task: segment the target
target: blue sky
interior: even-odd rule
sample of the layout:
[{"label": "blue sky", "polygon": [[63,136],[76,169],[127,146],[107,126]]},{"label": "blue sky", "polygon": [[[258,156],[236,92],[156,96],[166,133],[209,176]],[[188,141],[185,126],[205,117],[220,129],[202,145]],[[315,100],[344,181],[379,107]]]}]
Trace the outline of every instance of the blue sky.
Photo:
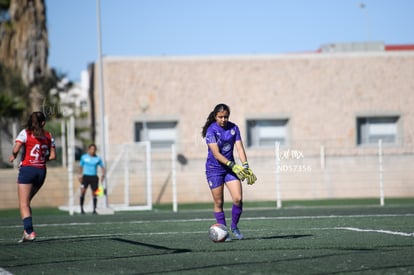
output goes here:
[{"label": "blue sky", "polygon": [[[101,10],[102,44],[102,54],[108,56],[172,56],[277,54],[314,51],[318,49],[322,44],[340,42],[382,41],[386,44],[414,44],[414,1],[408,0],[257,0],[100,0]],[[50,48],[48,64],[59,72],[66,74],[72,81],[78,81],[82,70],[86,69],[88,64],[97,60],[98,56],[96,0],[45,0]],[[365,8],[361,8],[361,3],[365,3]]]}]

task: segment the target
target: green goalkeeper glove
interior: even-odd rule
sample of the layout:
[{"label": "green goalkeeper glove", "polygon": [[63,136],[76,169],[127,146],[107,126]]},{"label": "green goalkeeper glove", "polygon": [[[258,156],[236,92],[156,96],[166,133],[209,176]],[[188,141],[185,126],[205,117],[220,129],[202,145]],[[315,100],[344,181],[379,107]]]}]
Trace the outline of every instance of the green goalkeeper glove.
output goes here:
[{"label": "green goalkeeper glove", "polygon": [[244,173],[246,180],[247,178],[247,184],[250,185],[254,184],[256,182],[257,178],[256,176],[250,168],[243,170],[243,175]]},{"label": "green goalkeeper glove", "polygon": [[248,162],[244,162],[243,165],[244,169],[243,169],[242,173],[247,180],[247,184],[250,185],[254,184],[257,179],[256,175],[253,172],[249,167],[249,166]]},{"label": "green goalkeeper glove", "polygon": [[243,172],[243,167],[237,164],[232,161],[229,161],[225,164],[232,169],[232,170],[241,181],[243,181],[245,178],[245,176]]}]

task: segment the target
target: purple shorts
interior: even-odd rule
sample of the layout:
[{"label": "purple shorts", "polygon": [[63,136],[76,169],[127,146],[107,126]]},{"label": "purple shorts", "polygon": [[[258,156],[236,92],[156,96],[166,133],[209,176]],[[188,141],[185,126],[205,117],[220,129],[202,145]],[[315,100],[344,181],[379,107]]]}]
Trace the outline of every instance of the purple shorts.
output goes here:
[{"label": "purple shorts", "polygon": [[219,175],[216,174],[212,175],[207,175],[207,181],[210,188],[211,189],[217,188],[227,182],[235,180],[239,180],[238,179],[234,174],[230,172],[231,173],[226,173]]},{"label": "purple shorts", "polygon": [[41,187],[43,184],[45,180],[46,176],[46,169],[44,168],[37,168],[29,166],[22,166],[19,168],[18,179],[18,183],[21,184],[32,184],[37,187]]}]

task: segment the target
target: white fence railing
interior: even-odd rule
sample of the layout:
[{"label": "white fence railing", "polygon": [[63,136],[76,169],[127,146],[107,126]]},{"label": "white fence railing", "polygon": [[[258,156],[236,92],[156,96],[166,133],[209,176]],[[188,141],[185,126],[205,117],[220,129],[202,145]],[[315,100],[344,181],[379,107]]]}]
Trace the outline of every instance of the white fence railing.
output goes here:
[{"label": "white fence railing", "polygon": [[[244,185],[244,201],[275,201],[275,207],[282,207],[284,201],[291,200],[366,198],[377,198],[379,205],[385,205],[387,198],[406,197],[414,197],[414,171],[411,166],[414,161],[414,146],[410,144],[392,146],[380,143],[374,146],[359,147],[355,146],[340,146],[327,142],[322,145],[316,142],[296,142],[284,146],[275,144],[274,148],[260,149],[247,148],[249,163],[259,180],[252,186]],[[107,167],[108,177],[108,195],[109,205],[123,208],[146,207],[150,209],[153,204],[172,204],[172,211],[177,211],[180,204],[199,202],[211,203],[211,195],[205,179],[205,156],[207,152],[205,144],[182,144],[176,144],[168,150],[156,150],[148,151],[142,146],[132,149],[134,145],[108,145]],[[67,205],[71,200],[73,209],[78,209],[79,183],[76,176],[78,162],[72,167],[49,167],[45,185],[33,201],[33,206],[56,206]],[[1,179],[0,192],[0,209],[9,208],[16,208],[17,194],[15,188],[17,169],[1,169],[0,174]],[[187,148],[193,150],[188,154]]]}]

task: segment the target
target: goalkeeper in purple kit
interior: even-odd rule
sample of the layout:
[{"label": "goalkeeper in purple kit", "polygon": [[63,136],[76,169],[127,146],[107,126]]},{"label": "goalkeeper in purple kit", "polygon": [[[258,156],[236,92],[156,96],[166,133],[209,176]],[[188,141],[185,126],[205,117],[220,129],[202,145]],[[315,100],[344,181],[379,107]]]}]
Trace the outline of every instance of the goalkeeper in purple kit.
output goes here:
[{"label": "goalkeeper in purple kit", "polygon": [[[247,184],[251,185],[256,181],[256,177],[249,167],[245,151],[238,126],[229,121],[230,109],[226,104],[218,104],[209,115],[205,124],[202,129],[202,137],[205,138],[208,148],[208,153],[206,163],[206,176],[212,195],[214,202],[214,213],[217,223],[227,226],[223,208],[224,198],[224,186],[226,186],[232,198],[233,205],[232,208],[232,220],[230,230],[237,239],[243,239],[243,235],[238,228],[238,224],[243,210],[242,189],[241,181],[247,180]],[[236,164],[234,159],[233,152],[235,147],[239,158],[243,166]],[[232,240],[229,236],[227,241]]]}]

